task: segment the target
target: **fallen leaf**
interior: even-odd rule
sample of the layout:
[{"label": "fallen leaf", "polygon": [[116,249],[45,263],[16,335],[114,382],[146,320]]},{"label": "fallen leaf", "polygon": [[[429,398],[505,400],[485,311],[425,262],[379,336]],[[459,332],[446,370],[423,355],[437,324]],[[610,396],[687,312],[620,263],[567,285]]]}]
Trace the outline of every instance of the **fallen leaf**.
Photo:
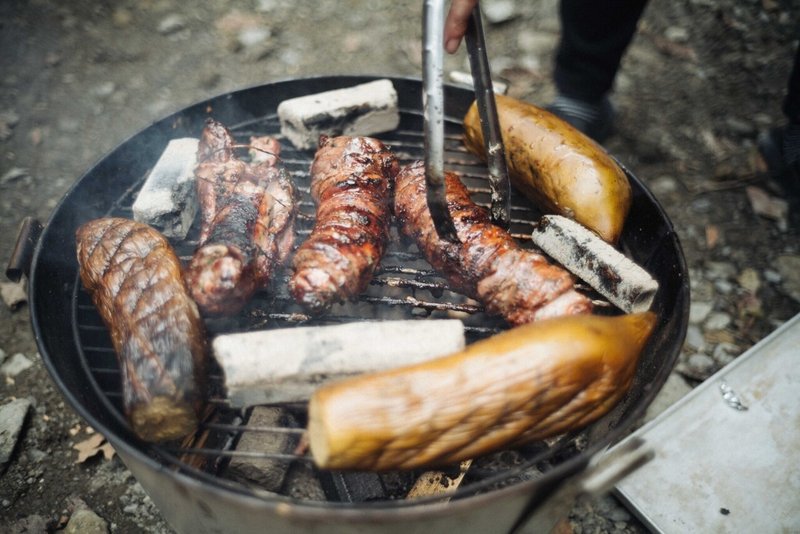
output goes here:
[{"label": "fallen leaf", "polygon": [[719,234],[719,229],[716,225],[710,224],[705,227],[705,234],[707,246],[709,250],[714,248],[718,242],[720,233]]},{"label": "fallen leaf", "polygon": [[74,445],[73,448],[78,451],[78,458],[76,463],[83,463],[90,458],[93,457],[99,453],[103,454],[105,460],[111,460],[115,453],[113,447],[105,439],[101,434],[93,434],[91,437]]},{"label": "fallen leaf", "polygon": [[658,50],[667,55],[672,56],[685,61],[696,63],[698,59],[696,52],[692,47],[674,42],[662,36],[654,35],[653,38],[653,42]]},{"label": "fallen leaf", "polygon": [[787,222],[788,208],[788,202],[779,198],[770,196],[767,192],[760,188],[753,186],[747,186],[746,193],[751,206],[754,212],[758,215],[769,218],[778,222],[781,227],[785,226]]}]

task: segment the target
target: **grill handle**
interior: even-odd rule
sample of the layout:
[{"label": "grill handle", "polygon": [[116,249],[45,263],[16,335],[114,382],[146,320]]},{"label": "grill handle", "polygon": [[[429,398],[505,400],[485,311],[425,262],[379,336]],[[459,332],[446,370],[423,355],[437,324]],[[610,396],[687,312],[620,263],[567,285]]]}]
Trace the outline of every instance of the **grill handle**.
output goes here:
[{"label": "grill handle", "polygon": [[534,500],[535,504],[523,513],[522,517],[512,530],[512,534],[532,534],[542,532],[553,532],[556,524],[568,515],[570,510],[577,499],[582,496],[597,498],[607,493],[620,481],[653,459],[655,455],[652,445],[640,438],[635,438],[605,453],[600,453],[591,460],[586,469],[564,480],[558,488],[546,498],[542,500]]},{"label": "grill handle", "polygon": [[30,271],[34,249],[40,238],[43,228],[42,224],[35,218],[28,216],[23,219],[19,228],[17,240],[8,262],[5,273],[7,278],[14,282],[19,282],[23,274],[28,278]]}]

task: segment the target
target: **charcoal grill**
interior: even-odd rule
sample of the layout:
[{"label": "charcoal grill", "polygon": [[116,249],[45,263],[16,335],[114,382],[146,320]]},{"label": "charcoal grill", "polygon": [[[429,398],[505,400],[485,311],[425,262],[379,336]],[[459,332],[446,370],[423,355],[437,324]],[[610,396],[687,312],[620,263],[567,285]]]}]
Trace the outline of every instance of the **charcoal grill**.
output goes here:
[{"label": "charcoal grill", "polygon": [[[324,490],[323,498],[300,497],[288,486],[275,493],[225,477],[226,468],[237,453],[234,445],[248,432],[271,431],[297,435],[306,415],[302,405],[285,406],[287,424],[276,430],[248,426],[249,411],[235,411],[226,405],[218,376],[209,417],[201,429],[202,439],[180,444],[156,445],[143,443],[134,436],[121,413],[118,367],[107,331],[80,283],[74,245],[75,229],[85,221],[101,216],[132,217],[131,206],[145,177],[171,138],[198,136],[208,116],[223,122],[242,140],[253,134],[279,134],[276,105],[288,98],[356,85],[377,79],[366,75],[295,79],[244,89],[199,103],[156,122],[114,149],[78,180],[58,205],[35,244],[31,263],[18,268],[29,272],[30,313],[39,351],[55,383],[74,408],[93,427],[104,434],[168,520],[180,532],[257,532],[338,531],[431,532],[461,530],[468,532],[500,532],[517,530],[566,479],[582,472],[594,455],[622,437],[652,400],[673,367],[685,335],[688,316],[688,283],[686,266],[676,234],[661,206],[636,177],[626,170],[633,188],[633,205],[620,243],[624,251],[656,277],[661,286],[653,307],[660,319],[642,358],[631,390],[610,413],[585,429],[554,440],[477,459],[457,490],[445,496],[410,500],[402,498],[417,473],[362,474],[316,473]],[[372,284],[356,303],[335,307],[327,316],[312,321],[287,296],[284,272],[268,291],[261,292],[238,317],[208,320],[210,334],[306,324],[325,324],[392,317],[419,319],[458,316],[464,321],[469,342],[508,328],[501,320],[485,315],[480,307],[456,294],[393,229],[390,248]],[[478,203],[489,204],[486,166],[466,151],[460,141],[462,118],[473,99],[472,90],[445,86],[445,168],[461,173]],[[422,84],[419,79],[391,78],[399,96],[401,123],[396,130],[380,135],[403,163],[423,158]],[[308,196],[308,170],[314,151],[298,151],[284,141],[283,162],[299,186],[302,196],[297,239],[301,241],[313,225],[313,205]],[[511,232],[525,243],[539,213],[522,197],[512,195]],[[179,254],[187,260],[196,244],[196,227],[186,242],[174,243]],[[310,460],[287,455],[281,459],[313,473]],[[374,491],[361,491],[365,479],[378,488]]]}]

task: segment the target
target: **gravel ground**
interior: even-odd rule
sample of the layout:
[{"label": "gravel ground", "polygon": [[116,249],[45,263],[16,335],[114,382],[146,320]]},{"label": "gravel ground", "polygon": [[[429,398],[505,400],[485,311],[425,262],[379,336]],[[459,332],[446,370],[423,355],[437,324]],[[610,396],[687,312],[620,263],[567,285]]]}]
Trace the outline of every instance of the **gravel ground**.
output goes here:
[{"label": "gravel ground", "polygon": [[[259,0],[188,2],[157,0],[79,3],[10,0],[0,3],[0,224],[0,259],[6,260],[14,244],[19,222],[27,215],[46,221],[59,199],[92,163],[151,122],[193,103],[232,90],[292,77],[327,74],[420,75],[421,1],[394,1],[391,6],[356,0],[333,2]],[[793,0],[682,0],[649,5],[617,83],[618,133],[606,146],[650,187],[675,223],[690,267],[692,295],[691,324],[680,360],[656,409],[666,407],[800,310],[800,215],[797,204],[761,174],[753,156],[757,132],[781,123],[780,105],[794,49],[800,2]],[[89,531],[96,526],[114,532],[172,532],[152,503],[118,458],[98,454],[84,460],[74,447],[93,437],[92,431],[65,403],[40,362],[25,303],[14,303],[11,286],[2,286],[9,305],[0,304],[0,407],[16,399],[29,400],[28,414],[0,475],[0,529],[4,532]],[[498,19],[486,27],[493,72],[510,83],[509,94],[542,104],[552,97],[551,60],[559,29],[555,1],[484,1],[486,13]],[[643,532],[642,525],[612,497],[578,501],[563,529],[574,532]],[[466,70],[463,52],[447,60],[448,69]]]}]

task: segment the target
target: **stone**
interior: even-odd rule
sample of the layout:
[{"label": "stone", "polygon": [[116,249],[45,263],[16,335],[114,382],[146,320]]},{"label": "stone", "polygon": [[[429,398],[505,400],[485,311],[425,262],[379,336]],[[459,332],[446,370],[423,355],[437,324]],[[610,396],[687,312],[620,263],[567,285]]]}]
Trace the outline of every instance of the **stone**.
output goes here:
[{"label": "stone", "polygon": [[237,38],[238,41],[241,46],[246,49],[256,46],[266,41],[272,35],[268,28],[261,26],[256,26],[254,27],[244,28],[238,33]]},{"label": "stone", "polygon": [[674,26],[670,26],[665,30],[664,35],[667,39],[674,42],[683,43],[687,42],[689,39],[689,30],[683,27]]},{"label": "stone", "polygon": [[757,271],[751,268],[746,268],[741,272],[737,278],[737,282],[742,288],[751,293],[756,293],[760,287],[761,283],[760,277]]},{"label": "stone", "polygon": [[32,366],[33,362],[21,353],[15,353],[0,366],[0,372],[10,377],[14,377]]},{"label": "stone", "polygon": [[695,353],[690,356],[687,361],[687,366],[700,375],[706,377],[711,375],[716,368],[716,362],[708,355],[701,353]]},{"label": "stone", "polygon": [[19,282],[0,283],[0,295],[3,301],[8,307],[10,310],[14,311],[27,301],[27,295],[26,291],[27,281],[24,275]]},{"label": "stone", "polygon": [[482,13],[486,20],[491,24],[500,24],[506,22],[515,18],[518,14],[514,1],[510,0],[485,0],[481,4]]},{"label": "stone", "polygon": [[687,330],[687,333],[685,342],[688,347],[698,350],[702,350],[705,346],[705,340],[702,332],[698,326],[694,325],[690,325]]},{"label": "stone", "polygon": [[701,324],[708,316],[713,308],[713,304],[709,302],[691,302],[690,307],[690,315],[689,320],[690,324]]},{"label": "stone", "polygon": [[23,178],[29,177],[30,173],[28,169],[20,167],[12,167],[1,176],[0,177],[0,185],[5,185],[13,182]]},{"label": "stone", "polygon": [[674,372],[669,375],[662,388],[648,407],[644,417],[644,423],[652,420],[665,410],[674,404],[693,389],[691,387],[680,374]]},{"label": "stone", "polygon": [[736,266],[733,264],[728,262],[714,261],[710,261],[706,263],[705,272],[705,276],[711,280],[726,279],[733,278],[737,272]]},{"label": "stone", "polygon": [[93,511],[88,509],[79,509],[74,512],[70,518],[68,524],[64,530],[64,534],[106,534],[109,532],[107,522]]},{"label": "stone", "polygon": [[782,279],[782,287],[787,294],[796,301],[800,302],[800,256],[794,255],[781,255],[776,258],[774,265]]},{"label": "stone", "polygon": [[40,515],[36,514],[33,514],[19,519],[8,526],[8,530],[2,531],[12,534],[37,534],[44,533],[49,531],[46,519]]},{"label": "stone", "polygon": [[714,348],[712,356],[719,365],[723,367],[734,361],[741,351],[741,349],[735,344],[724,342],[722,342],[717,344]]},{"label": "stone", "polygon": [[733,291],[734,287],[732,283],[727,280],[722,279],[714,280],[714,287],[718,293],[725,295],[729,295]]},{"label": "stone", "polygon": [[163,35],[168,35],[173,34],[185,28],[186,24],[184,18],[178,14],[171,14],[164,17],[158,25],[158,32]]},{"label": "stone", "polygon": [[782,277],[779,272],[772,269],[765,269],[763,272],[764,280],[768,282],[773,284],[777,284],[782,281]]},{"label": "stone", "polygon": [[708,330],[720,330],[724,329],[730,325],[731,321],[731,317],[729,314],[722,312],[715,312],[710,314],[705,322],[704,327]]},{"label": "stone", "polygon": [[26,417],[32,403],[29,398],[17,399],[0,406],[0,469],[4,468],[5,464],[10,460],[16,446],[21,431],[24,425]]},{"label": "stone", "polygon": [[537,55],[543,55],[552,51],[555,47],[557,38],[555,34],[547,32],[537,31],[527,29],[520,32],[517,37],[518,46],[523,50],[529,53]]},{"label": "stone", "polygon": [[656,178],[650,186],[651,191],[657,196],[669,194],[676,192],[678,189],[678,182],[673,176],[664,175]]}]

